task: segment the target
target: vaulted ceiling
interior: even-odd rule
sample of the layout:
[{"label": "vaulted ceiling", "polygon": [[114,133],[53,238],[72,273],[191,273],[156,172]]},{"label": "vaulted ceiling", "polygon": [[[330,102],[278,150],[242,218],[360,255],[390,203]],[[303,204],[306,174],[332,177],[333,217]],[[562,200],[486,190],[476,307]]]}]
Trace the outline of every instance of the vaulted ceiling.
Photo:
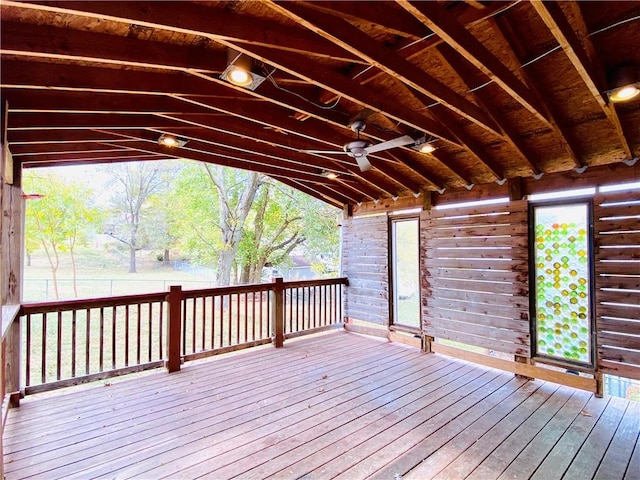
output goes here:
[{"label": "vaulted ceiling", "polygon": [[[640,97],[625,104],[611,104],[605,92],[612,87],[609,78],[619,66],[640,66],[640,2],[495,2],[333,1],[299,2],[245,1],[167,2],[20,2],[1,0],[1,84],[3,101],[8,102],[8,141],[14,160],[26,167],[159,159],[186,158],[258,171],[337,206],[485,183],[634,160],[640,155]],[[403,136],[431,141],[436,150],[426,155],[407,145],[367,155],[374,168],[364,173],[347,153],[337,153],[357,135],[348,127],[356,119],[367,123],[361,137],[373,145]],[[253,71],[266,78],[254,91],[222,80],[231,49],[253,58]],[[157,144],[161,134],[172,134],[189,141],[184,146],[171,148]],[[324,176],[329,171],[339,174],[335,180]]]}]

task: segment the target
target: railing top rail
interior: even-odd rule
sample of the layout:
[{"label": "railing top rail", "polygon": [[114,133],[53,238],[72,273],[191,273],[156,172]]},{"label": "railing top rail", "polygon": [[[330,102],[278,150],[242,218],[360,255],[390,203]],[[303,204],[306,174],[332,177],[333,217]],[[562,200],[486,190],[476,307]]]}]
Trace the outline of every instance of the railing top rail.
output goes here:
[{"label": "railing top rail", "polygon": [[182,292],[182,299],[202,297],[211,296],[247,293],[269,291],[273,289],[273,284],[269,283],[262,284],[255,284],[239,285],[223,287],[217,287],[204,289],[184,290]]},{"label": "railing top rail", "polygon": [[165,300],[168,294],[167,292],[110,297],[106,297],[89,299],[78,299],[49,302],[26,303],[21,305],[21,315],[44,313],[71,310],[77,310],[93,308],[108,307],[126,305],[133,305],[142,303],[161,302]]},{"label": "railing top rail", "polygon": [[341,284],[348,285],[348,281],[347,277],[335,277],[337,278],[318,279],[295,281],[288,281],[284,282],[284,288],[295,288],[313,286],[332,285],[336,285]]}]

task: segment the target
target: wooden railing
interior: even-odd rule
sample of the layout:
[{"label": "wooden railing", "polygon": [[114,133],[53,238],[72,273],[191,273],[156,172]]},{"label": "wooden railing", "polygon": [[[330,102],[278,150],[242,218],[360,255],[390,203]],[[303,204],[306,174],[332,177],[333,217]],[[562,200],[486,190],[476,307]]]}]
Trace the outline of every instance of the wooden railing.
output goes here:
[{"label": "wooden railing", "polygon": [[277,279],[272,283],[183,291],[180,286],[171,287],[170,292],[93,299],[24,304],[20,311],[22,327],[22,383],[25,393],[29,394],[163,366],[170,371],[180,370],[181,362],[273,342],[277,348],[287,338],[342,326],[342,286],[347,284],[346,278],[334,279],[288,282]]}]

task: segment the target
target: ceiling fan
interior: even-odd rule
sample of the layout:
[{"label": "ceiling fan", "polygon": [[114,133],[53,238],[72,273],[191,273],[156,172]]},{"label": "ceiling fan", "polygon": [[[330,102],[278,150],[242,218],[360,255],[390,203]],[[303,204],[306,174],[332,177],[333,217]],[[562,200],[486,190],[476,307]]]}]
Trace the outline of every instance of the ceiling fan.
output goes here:
[{"label": "ceiling fan", "polygon": [[387,141],[377,144],[372,145],[368,140],[360,139],[360,133],[366,128],[366,123],[362,120],[356,120],[349,126],[357,135],[356,139],[344,145],[343,150],[339,151],[305,150],[306,153],[339,154],[345,154],[355,159],[360,170],[364,172],[369,170],[373,167],[367,157],[368,154],[374,153],[398,147],[415,144],[416,140],[410,136],[406,135]]}]

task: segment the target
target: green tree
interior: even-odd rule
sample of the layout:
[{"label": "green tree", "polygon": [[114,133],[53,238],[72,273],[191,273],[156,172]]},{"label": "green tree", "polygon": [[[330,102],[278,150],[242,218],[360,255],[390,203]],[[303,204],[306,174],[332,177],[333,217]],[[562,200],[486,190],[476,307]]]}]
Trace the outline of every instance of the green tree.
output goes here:
[{"label": "green tree", "polygon": [[77,296],[75,253],[75,247],[84,242],[98,221],[98,211],[90,206],[91,192],[85,185],[75,182],[66,182],[62,180],[52,172],[46,171],[40,175],[29,169],[24,175],[24,184],[26,189],[43,195],[42,199],[27,202],[26,213],[25,237],[28,248],[33,248],[36,243],[40,244],[45,251],[51,269],[55,296],[59,298],[58,280],[57,275],[60,262],[60,253],[69,252],[71,256],[73,272],[73,286],[75,295]]},{"label": "green tree", "polygon": [[168,186],[168,179],[172,175],[173,163],[158,161],[148,161],[146,162],[132,162],[110,165],[103,170],[111,176],[109,185],[112,189],[112,216],[105,233],[126,245],[129,252],[129,273],[136,273],[136,252],[149,245],[147,230],[153,229],[153,223],[149,218],[148,201],[153,194],[160,192]]},{"label": "green tree", "polygon": [[[338,231],[336,225],[336,215],[339,211],[302,193],[285,186],[260,174],[207,165],[192,163],[183,169],[175,184],[175,205],[181,205],[176,210],[182,212],[175,224],[181,233],[179,246],[186,255],[202,263],[213,263],[217,265],[217,285],[229,284],[239,270],[239,282],[259,282],[263,267],[268,262],[276,265],[284,262],[295,248],[307,244],[312,247],[307,251],[319,259],[324,258],[315,252],[325,251],[325,259],[330,258],[330,264],[338,255]],[[321,239],[310,239],[309,233],[323,235]]]}]

